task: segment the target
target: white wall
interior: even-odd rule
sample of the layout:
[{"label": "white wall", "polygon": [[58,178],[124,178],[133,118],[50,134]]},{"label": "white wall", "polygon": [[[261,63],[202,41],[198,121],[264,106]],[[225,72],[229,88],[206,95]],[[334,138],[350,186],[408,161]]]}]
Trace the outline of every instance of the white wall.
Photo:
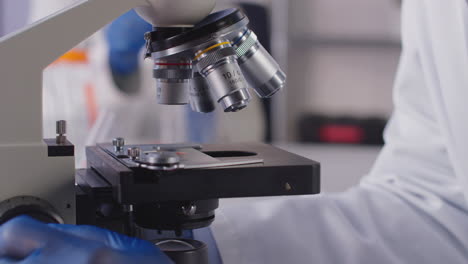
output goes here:
[{"label": "white wall", "polygon": [[29,7],[29,0],[0,0],[0,20],[1,18],[0,27],[0,36],[2,36],[18,29],[25,25],[28,17]]},{"label": "white wall", "polygon": [[364,176],[368,174],[380,151],[381,147],[371,146],[357,146],[335,145],[305,144],[279,144],[277,146],[285,150],[316,161],[321,162],[321,184],[322,192],[342,192],[358,184]]}]

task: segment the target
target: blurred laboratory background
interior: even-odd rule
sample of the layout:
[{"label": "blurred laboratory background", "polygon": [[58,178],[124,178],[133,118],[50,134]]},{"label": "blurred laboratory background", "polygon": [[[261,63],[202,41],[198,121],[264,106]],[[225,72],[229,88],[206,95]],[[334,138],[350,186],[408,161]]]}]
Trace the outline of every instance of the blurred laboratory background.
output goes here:
[{"label": "blurred laboratory background", "polygon": [[[392,88],[401,50],[400,39],[400,0],[255,0],[218,0],[218,9],[234,6],[242,8],[251,19],[252,27],[267,50],[271,52],[288,76],[288,86],[273,98],[265,101],[255,98],[248,108],[240,112],[225,114],[219,108],[215,113],[208,115],[190,113],[188,107],[162,106],[156,104],[156,94],[151,62],[143,60],[143,50],[139,56],[140,71],[122,78],[109,68],[109,56],[115,43],[109,41],[108,29],[104,29],[50,65],[44,73],[44,132],[46,137],[54,134],[54,121],[60,119],[68,119],[71,127],[73,141],[81,150],[86,145],[109,140],[119,135],[140,142],[174,142],[195,141],[204,143],[215,142],[246,142],[259,141],[271,143],[293,152],[321,162],[323,169],[323,190],[328,192],[341,191],[357,183],[369,170],[383,143],[382,133],[385,125],[392,112]],[[0,0],[0,36],[11,33],[76,1],[72,0]],[[76,166],[84,166],[85,161],[79,158]]]}]

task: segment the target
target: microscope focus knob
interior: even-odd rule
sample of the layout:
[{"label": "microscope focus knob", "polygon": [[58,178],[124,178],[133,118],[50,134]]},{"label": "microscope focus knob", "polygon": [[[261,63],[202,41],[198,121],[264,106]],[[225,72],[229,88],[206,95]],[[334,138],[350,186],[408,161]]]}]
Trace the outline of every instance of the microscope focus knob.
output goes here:
[{"label": "microscope focus knob", "polygon": [[166,171],[179,169],[183,166],[181,163],[181,159],[179,155],[175,152],[158,150],[159,151],[146,153],[139,159],[135,159],[134,161],[139,164],[142,168],[146,168],[146,169],[159,171],[162,170]]},{"label": "microscope focus knob", "polygon": [[114,147],[115,152],[121,152],[123,149],[125,145],[125,139],[120,137],[118,138],[114,138],[112,142],[112,143]]},{"label": "microscope focus knob", "polygon": [[127,155],[133,160],[139,159],[141,154],[141,149],[138,147],[131,147],[133,148],[128,148],[127,151]]},{"label": "microscope focus knob", "polygon": [[151,165],[157,166],[158,165],[175,165],[180,163],[180,158],[175,152],[165,151],[161,151],[159,152],[149,153],[146,157],[146,162]]},{"label": "microscope focus knob", "polygon": [[22,215],[26,215],[31,217],[39,221],[46,223],[55,223],[60,224],[64,223],[63,219],[57,212],[52,205],[46,201],[42,199],[36,197],[28,196],[17,196],[4,201],[0,202],[0,225],[14,218]]},{"label": "microscope focus knob", "polygon": [[167,255],[177,264],[209,264],[209,258],[208,249],[207,245],[202,242],[194,240],[186,239],[162,239],[154,241],[154,244],[158,247]]}]

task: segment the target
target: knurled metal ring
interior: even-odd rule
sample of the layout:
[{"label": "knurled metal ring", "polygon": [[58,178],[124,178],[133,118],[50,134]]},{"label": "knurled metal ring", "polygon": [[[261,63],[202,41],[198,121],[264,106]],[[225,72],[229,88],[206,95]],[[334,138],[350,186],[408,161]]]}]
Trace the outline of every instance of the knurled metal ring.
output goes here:
[{"label": "knurled metal ring", "polygon": [[63,224],[64,220],[50,203],[42,199],[36,197],[30,196],[17,196],[0,202],[0,225],[10,220],[15,217],[22,215],[28,215],[33,218],[38,217],[37,220],[44,221],[48,223],[54,223]]},{"label": "knurled metal ring", "polygon": [[258,41],[258,39],[255,33],[251,32],[250,33],[245,41],[236,49],[236,53],[239,58],[243,57]]},{"label": "knurled metal ring", "polygon": [[154,69],[153,74],[154,78],[159,79],[192,79],[193,77],[193,70],[191,69]]},{"label": "knurled metal ring", "polygon": [[235,51],[234,48],[230,47],[226,47],[215,51],[210,53],[207,53],[206,56],[201,59],[197,63],[198,70],[201,71],[207,67],[216,63],[220,60],[227,57],[232,56],[237,56]]}]

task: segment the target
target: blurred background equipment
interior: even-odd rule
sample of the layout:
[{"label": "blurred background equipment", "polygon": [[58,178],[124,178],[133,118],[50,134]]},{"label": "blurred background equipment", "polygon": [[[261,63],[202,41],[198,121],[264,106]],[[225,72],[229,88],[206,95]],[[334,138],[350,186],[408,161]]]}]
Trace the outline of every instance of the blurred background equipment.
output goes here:
[{"label": "blurred background equipment", "polygon": [[338,144],[371,145],[376,145],[380,146],[384,144],[383,134],[386,123],[386,119],[380,118],[357,118],[344,116],[340,117],[329,117],[321,115],[304,115],[299,124],[300,142],[310,142],[326,144]]},{"label": "blurred background equipment", "polygon": [[392,110],[392,85],[401,49],[400,45],[399,24],[399,4],[395,1],[380,1],[358,0],[349,1],[327,0],[300,0],[290,4],[290,11],[292,15],[290,21],[289,75],[290,79],[289,86],[294,87],[288,95],[289,106],[288,110],[289,138],[295,140],[302,134],[300,122],[308,115],[339,116],[345,116],[360,119],[364,119],[376,117],[387,120]]}]

